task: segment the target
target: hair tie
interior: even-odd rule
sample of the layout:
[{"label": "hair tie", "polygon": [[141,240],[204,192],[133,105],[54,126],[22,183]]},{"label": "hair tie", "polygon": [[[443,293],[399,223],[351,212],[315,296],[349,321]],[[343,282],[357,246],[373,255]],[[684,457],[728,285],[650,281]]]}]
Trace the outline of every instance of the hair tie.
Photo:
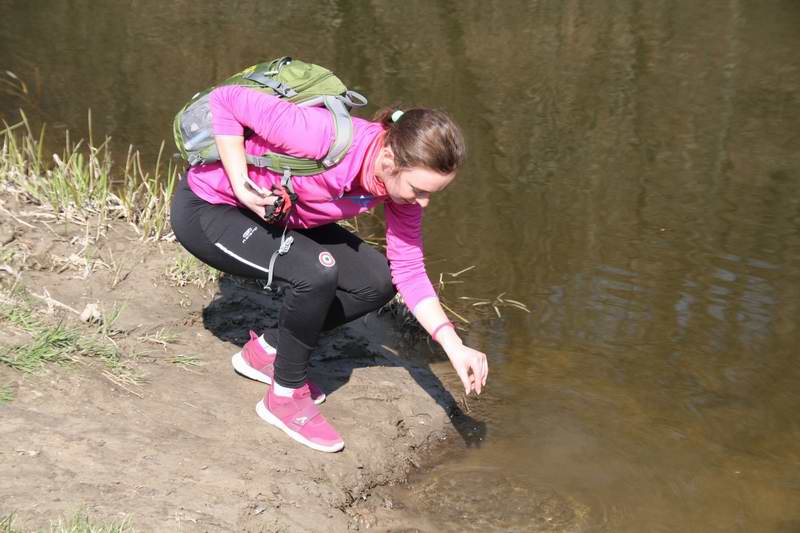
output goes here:
[{"label": "hair tie", "polygon": [[391,118],[391,119],[393,123],[397,123],[403,115],[405,113],[401,110],[397,110],[392,113]]}]

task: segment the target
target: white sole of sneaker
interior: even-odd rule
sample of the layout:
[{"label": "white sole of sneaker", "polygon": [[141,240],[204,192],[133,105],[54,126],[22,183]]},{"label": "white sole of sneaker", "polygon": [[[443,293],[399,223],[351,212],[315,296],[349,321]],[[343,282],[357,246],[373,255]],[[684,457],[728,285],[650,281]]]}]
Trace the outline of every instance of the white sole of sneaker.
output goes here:
[{"label": "white sole of sneaker", "polygon": [[241,351],[232,356],[231,362],[234,369],[237,373],[253,380],[259,381],[266,384],[272,384],[271,378],[265,374],[255,369],[244,361]]},{"label": "white sole of sneaker", "polygon": [[272,425],[280,429],[294,440],[306,446],[318,451],[331,453],[341,451],[344,447],[344,441],[330,446],[321,445],[308,440],[300,434],[290,429],[278,418],[269,411],[261,399],[256,406],[256,411],[260,418]]},{"label": "white sole of sneaker", "polygon": [[[231,362],[234,369],[237,373],[245,377],[270,385],[272,384],[271,378],[265,374],[255,369],[244,361],[241,351],[232,356]],[[326,395],[323,393],[322,395],[314,399],[314,403],[318,405],[322,404],[326,399]]]}]

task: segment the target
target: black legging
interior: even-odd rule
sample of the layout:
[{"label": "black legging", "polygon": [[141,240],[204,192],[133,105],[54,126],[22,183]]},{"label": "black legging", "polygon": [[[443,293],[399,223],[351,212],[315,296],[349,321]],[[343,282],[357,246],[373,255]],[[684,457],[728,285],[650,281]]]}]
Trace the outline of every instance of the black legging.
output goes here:
[{"label": "black legging", "polygon": [[[277,348],[275,379],[280,385],[297,388],[305,382],[311,348],[315,347],[320,332],[334,328],[380,307],[390,300],[395,294],[386,257],[353,234],[335,224],[328,224],[321,227],[287,231],[294,239],[289,252],[277,258],[273,274],[275,280],[288,282],[289,286],[284,295],[277,329],[263,333],[268,342]],[[184,178],[178,182],[171,206],[171,222],[176,238],[192,255],[220,271],[247,278],[266,279],[270,256],[280,246],[282,227],[267,224],[248,209],[222,204],[211,204],[195,195]]]}]

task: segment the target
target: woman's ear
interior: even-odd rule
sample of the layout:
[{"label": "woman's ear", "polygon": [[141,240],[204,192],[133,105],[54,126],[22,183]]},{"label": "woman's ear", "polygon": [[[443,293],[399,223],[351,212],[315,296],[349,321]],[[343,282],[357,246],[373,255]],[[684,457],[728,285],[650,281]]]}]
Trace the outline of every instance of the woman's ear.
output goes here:
[{"label": "woman's ear", "polygon": [[384,175],[390,175],[394,174],[395,168],[394,154],[391,147],[385,146],[381,148],[381,170]]}]

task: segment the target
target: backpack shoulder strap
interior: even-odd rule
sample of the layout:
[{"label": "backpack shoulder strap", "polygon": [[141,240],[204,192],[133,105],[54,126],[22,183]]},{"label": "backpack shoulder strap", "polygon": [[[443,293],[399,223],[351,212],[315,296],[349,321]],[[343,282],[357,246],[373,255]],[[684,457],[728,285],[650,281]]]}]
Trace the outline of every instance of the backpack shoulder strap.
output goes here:
[{"label": "backpack shoulder strap", "polygon": [[331,112],[334,123],[335,137],[325,157],[318,161],[312,159],[298,158],[272,152],[268,152],[260,156],[247,155],[246,159],[249,164],[259,167],[266,168],[281,174],[287,167],[295,176],[304,176],[317,174],[335,166],[343,159],[352,143],[353,133],[352,119],[344,102],[363,105],[360,101],[367,101],[364,97],[353,91],[348,91],[345,96],[334,96],[326,95],[316,97],[298,104],[302,106],[313,106],[322,104]]}]

